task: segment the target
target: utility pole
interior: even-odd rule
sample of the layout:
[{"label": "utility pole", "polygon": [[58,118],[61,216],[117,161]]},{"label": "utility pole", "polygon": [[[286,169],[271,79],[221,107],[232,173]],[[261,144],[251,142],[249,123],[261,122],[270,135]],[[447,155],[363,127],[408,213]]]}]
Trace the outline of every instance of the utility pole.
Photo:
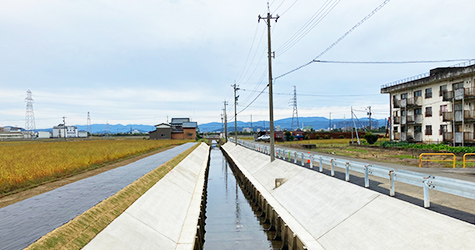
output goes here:
[{"label": "utility pole", "polygon": [[62,118],[63,118],[64,133],[63,135],[65,139],[66,140],[67,140],[66,129],[66,125],[65,121],[66,117],[63,116]]},{"label": "utility pole", "polygon": [[88,134],[92,136],[91,122],[90,117],[90,112],[87,112],[87,132],[90,133]]},{"label": "utility pole", "polygon": [[250,121],[251,133],[251,135],[253,131],[252,120],[252,115],[250,115]]},{"label": "utility pole", "polygon": [[371,110],[371,106],[368,106],[368,113],[367,113],[369,116],[369,130],[370,132],[372,127],[371,124],[371,117],[372,113]]},{"label": "utility pole", "polygon": [[271,19],[275,19],[276,23],[279,17],[279,16],[274,17],[270,14],[269,5],[268,6],[268,10],[267,17],[261,17],[259,14],[258,19],[258,23],[262,19],[266,20],[268,35],[268,59],[269,81],[269,117],[270,121],[269,125],[270,129],[270,159],[272,163],[275,159],[274,144],[274,129],[273,106],[273,93],[272,80],[273,82],[272,73],[272,62],[273,54],[271,48],[271,27],[270,23]]},{"label": "utility pole", "polygon": [[238,90],[239,90],[239,86],[238,88],[235,82],[234,85],[232,85],[234,89],[234,107],[235,115],[234,119],[235,123],[235,145],[237,145],[237,139],[238,141],[237,132],[237,101],[239,97],[240,96],[236,96],[237,89]]},{"label": "utility pole", "polygon": [[221,133],[223,133],[224,129],[224,117],[222,113],[221,116],[222,128]]},{"label": "utility pole", "polygon": [[329,131],[333,130],[332,129],[331,120],[331,111],[329,114]]},{"label": "utility pole", "polygon": [[225,134],[225,144],[227,141],[227,116],[226,111],[227,113],[226,106],[227,105],[228,105],[227,101],[222,102],[224,103],[224,108],[223,110],[224,114],[224,118]]}]

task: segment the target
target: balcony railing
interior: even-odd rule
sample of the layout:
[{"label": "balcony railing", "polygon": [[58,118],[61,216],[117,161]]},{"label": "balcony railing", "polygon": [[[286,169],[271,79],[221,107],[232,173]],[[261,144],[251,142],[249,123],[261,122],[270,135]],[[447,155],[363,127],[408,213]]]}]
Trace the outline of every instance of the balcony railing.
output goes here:
[{"label": "balcony railing", "polygon": [[443,135],[443,140],[446,141],[453,141],[453,133],[451,132],[444,132]]},{"label": "balcony railing", "polygon": [[471,87],[472,88],[465,88],[464,93],[465,98],[471,98],[475,97],[475,88]]},{"label": "balcony railing", "polygon": [[464,119],[473,120],[475,120],[475,111],[473,110],[464,110]]},{"label": "balcony railing", "polygon": [[454,117],[453,112],[449,111],[443,111],[442,113],[443,121],[452,121]]},{"label": "balcony railing", "polygon": [[401,122],[401,117],[399,116],[395,116],[397,117],[393,117],[394,124],[400,124]]},{"label": "balcony railing", "polygon": [[396,100],[398,99],[394,100],[393,101],[393,107],[395,108],[399,108],[401,105],[401,100]]},{"label": "balcony railing", "polygon": [[393,134],[394,138],[394,140],[400,140],[401,136],[402,135],[398,132],[394,132],[394,136]]},{"label": "balcony railing", "polygon": [[453,91],[451,91],[445,90],[447,91],[443,91],[442,94],[443,97],[443,101],[451,101],[453,98]]},{"label": "balcony railing", "polygon": [[474,133],[472,132],[464,132],[464,140],[465,142],[470,141],[474,141]]},{"label": "balcony railing", "polygon": [[406,106],[409,107],[413,107],[422,106],[422,99],[423,101],[422,97],[418,96],[417,97],[405,99],[407,100],[406,102]]},{"label": "balcony railing", "polygon": [[406,116],[407,122],[408,123],[414,123],[415,122],[415,118],[414,115],[408,115]]},{"label": "balcony railing", "polygon": [[415,132],[414,134],[414,138],[415,142],[422,142],[423,138],[423,133],[421,132]]},{"label": "balcony railing", "polygon": [[465,90],[464,88],[460,88],[455,90],[454,91],[454,99],[456,100],[460,100],[464,98],[465,92],[464,94]]}]

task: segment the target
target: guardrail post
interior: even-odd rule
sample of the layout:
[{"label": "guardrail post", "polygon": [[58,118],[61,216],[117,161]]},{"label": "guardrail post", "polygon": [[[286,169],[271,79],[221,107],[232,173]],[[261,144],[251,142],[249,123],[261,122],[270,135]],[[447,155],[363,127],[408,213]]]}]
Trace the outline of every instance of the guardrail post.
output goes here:
[{"label": "guardrail post", "polygon": [[365,184],[364,184],[367,189],[369,186],[369,165],[365,165]]},{"label": "guardrail post", "polygon": [[297,152],[294,152],[294,162],[296,165],[297,161]]},{"label": "guardrail post", "polygon": [[350,176],[349,171],[350,164],[348,161],[345,166],[345,180],[348,181],[350,180]]},{"label": "guardrail post", "polygon": [[331,159],[331,176],[334,176],[334,169],[335,165],[334,160],[336,159]]},{"label": "guardrail post", "polygon": [[323,159],[321,156],[319,159],[319,172],[323,172]]},{"label": "guardrail post", "polygon": [[302,166],[305,166],[304,153],[301,153],[301,160],[302,164],[301,162]]},{"label": "guardrail post", "polygon": [[292,152],[288,151],[288,160],[290,163],[291,159],[291,153]]},{"label": "guardrail post", "polygon": [[389,173],[390,183],[390,196],[394,196],[395,194],[395,183],[394,185],[395,174],[393,170],[392,169]]},{"label": "guardrail post", "polygon": [[433,177],[429,176],[428,177],[424,177],[423,183],[424,197],[424,206],[425,208],[429,208],[430,206],[430,199],[429,190],[431,182],[430,179]]},{"label": "guardrail post", "polygon": [[309,164],[310,169],[313,169],[313,155],[309,155],[309,163],[310,165]]}]

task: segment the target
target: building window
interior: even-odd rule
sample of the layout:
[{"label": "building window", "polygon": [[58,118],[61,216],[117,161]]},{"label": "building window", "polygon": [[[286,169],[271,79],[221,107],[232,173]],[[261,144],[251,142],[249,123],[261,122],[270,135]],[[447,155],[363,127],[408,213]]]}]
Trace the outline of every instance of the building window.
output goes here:
[{"label": "building window", "polygon": [[440,114],[438,115],[442,116],[443,112],[447,112],[448,111],[447,106],[448,105],[440,105]]},{"label": "building window", "polygon": [[422,131],[422,126],[414,126],[414,132],[417,133],[421,133]]},{"label": "building window", "polygon": [[401,93],[401,99],[404,100],[402,99],[407,99],[408,95],[407,93],[403,93],[402,95]]},{"label": "building window", "polygon": [[415,116],[423,114],[422,113],[422,109],[421,108],[417,108],[414,110],[414,114]]},{"label": "building window", "polygon": [[165,134],[161,134],[161,137],[165,137]]},{"label": "building window", "polygon": [[463,88],[463,82],[458,83],[454,84],[453,85],[453,89],[455,90]]},{"label": "building window", "polygon": [[426,107],[425,116],[428,117],[432,117],[432,107]]},{"label": "building window", "polygon": [[447,91],[447,85],[441,85],[440,88],[439,92],[439,96],[443,96],[443,93]]},{"label": "building window", "polygon": [[432,88],[428,88],[426,89],[425,90],[425,98],[432,98]]},{"label": "building window", "polygon": [[399,127],[395,126],[393,128],[394,133],[398,133],[398,128]]},{"label": "building window", "polygon": [[414,92],[414,97],[416,98],[417,97],[421,97],[422,95],[422,90],[419,90]]},{"label": "building window", "polygon": [[447,125],[440,125],[440,135],[442,135],[447,132]]},{"label": "building window", "polygon": [[425,134],[426,135],[432,135],[432,126],[430,125],[426,125]]}]

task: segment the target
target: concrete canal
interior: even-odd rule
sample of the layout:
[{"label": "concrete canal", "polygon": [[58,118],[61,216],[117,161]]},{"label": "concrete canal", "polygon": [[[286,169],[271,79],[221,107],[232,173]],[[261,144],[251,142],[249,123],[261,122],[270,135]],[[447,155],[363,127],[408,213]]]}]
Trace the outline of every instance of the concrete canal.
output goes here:
[{"label": "concrete canal", "polygon": [[219,148],[213,147],[210,154],[210,161],[208,181],[206,216],[205,236],[204,249],[278,249],[281,243],[268,240],[268,236],[265,231],[259,218],[255,215],[250,204],[244,195],[231,170],[228,163]]}]

